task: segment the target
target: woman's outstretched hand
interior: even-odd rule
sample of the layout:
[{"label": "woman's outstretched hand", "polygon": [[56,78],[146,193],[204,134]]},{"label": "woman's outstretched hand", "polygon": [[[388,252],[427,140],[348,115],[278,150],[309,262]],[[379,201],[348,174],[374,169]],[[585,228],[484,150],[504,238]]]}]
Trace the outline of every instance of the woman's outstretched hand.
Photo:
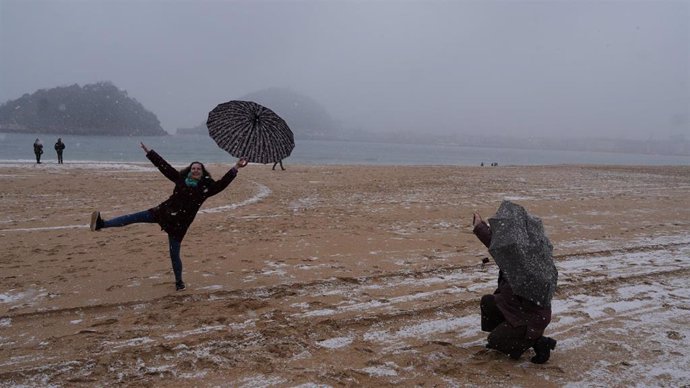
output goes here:
[{"label": "woman's outstretched hand", "polygon": [[147,153],[149,152],[149,150],[143,142],[141,142],[140,145],[143,150]]},{"label": "woman's outstretched hand", "polygon": [[235,167],[239,169],[245,167],[248,163],[248,161],[246,159],[242,158],[236,163]]}]

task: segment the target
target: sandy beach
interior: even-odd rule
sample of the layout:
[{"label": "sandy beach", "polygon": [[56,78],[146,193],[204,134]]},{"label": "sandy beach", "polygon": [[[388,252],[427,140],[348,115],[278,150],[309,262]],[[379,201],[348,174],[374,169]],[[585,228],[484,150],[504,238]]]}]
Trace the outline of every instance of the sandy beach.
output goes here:
[{"label": "sandy beach", "polygon": [[[187,291],[175,292],[166,234],[153,224],[91,232],[88,227],[89,213],[99,209],[106,218],[149,208],[168,198],[173,185],[148,164],[95,165],[71,164],[0,165],[0,386],[234,386],[238,387],[415,386],[690,386],[690,167],[551,166],[537,167],[474,167],[306,166],[286,165],[287,171],[271,171],[270,165],[249,165],[227,189],[204,204],[181,247]],[[517,361],[484,348],[486,334],[479,330],[479,298],[494,290],[498,269],[494,263],[480,264],[489,253],[470,231],[472,211],[490,217],[504,199],[511,199],[542,219],[553,246],[559,277],[548,334],[560,341],[548,364],[530,364],[531,349]],[[230,166],[209,165],[210,172],[218,179]]]}]

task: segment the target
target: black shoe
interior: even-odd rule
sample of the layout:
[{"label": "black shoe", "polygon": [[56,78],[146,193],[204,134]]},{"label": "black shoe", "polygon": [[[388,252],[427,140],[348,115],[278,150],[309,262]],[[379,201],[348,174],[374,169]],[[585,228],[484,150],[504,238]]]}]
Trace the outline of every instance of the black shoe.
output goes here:
[{"label": "black shoe", "polygon": [[186,289],[186,286],[184,282],[182,281],[177,281],[176,284],[176,291],[182,291]]},{"label": "black shoe", "polygon": [[509,354],[509,357],[514,360],[516,360],[520,359],[520,358],[523,353],[524,352],[518,351],[514,351]]},{"label": "black shoe", "polygon": [[[514,351],[508,354],[510,358],[514,360],[518,360],[522,355],[525,352],[523,351]],[[486,349],[499,350],[487,343],[485,346]]]},{"label": "black shoe", "polygon": [[101,217],[99,211],[94,211],[91,216],[91,218],[90,227],[91,231],[97,231],[103,228],[104,224],[104,222]]},{"label": "black shoe", "polygon": [[531,358],[531,362],[537,364],[541,364],[545,363],[549,360],[550,356],[550,352],[555,349],[557,342],[555,339],[548,337],[543,336],[538,339],[533,347],[536,353],[536,355]]}]

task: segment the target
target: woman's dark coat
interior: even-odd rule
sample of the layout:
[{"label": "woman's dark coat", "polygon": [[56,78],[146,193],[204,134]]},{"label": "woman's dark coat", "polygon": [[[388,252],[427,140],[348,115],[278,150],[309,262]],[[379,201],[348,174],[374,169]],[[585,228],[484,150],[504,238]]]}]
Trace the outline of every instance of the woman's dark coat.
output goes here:
[{"label": "woman's dark coat", "polygon": [[[514,294],[511,287],[503,273],[499,270],[498,287],[494,293],[494,298],[497,306],[508,322],[514,327],[527,326],[526,338],[531,340],[535,340],[542,336],[545,329],[551,321],[552,310],[550,306],[542,307],[526,299]],[[484,221],[474,228],[473,232],[487,248],[491,245],[491,229]]]},{"label": "woman's dark coat", "polygon": [[206,199],[217,194],[226,188],[237,175],[237,170],[234,166],[217,182],[208,176],[204,176],[195,187],[189,186],[185,183],[185,177],[154,151],[150,150],[145,156],[158,168],[165,177],[175,183],[175,187],[173,193],[168,199],[157,206],[148,210],[153,214],[156,222],[174,239],[181,242],[201,206]]}]

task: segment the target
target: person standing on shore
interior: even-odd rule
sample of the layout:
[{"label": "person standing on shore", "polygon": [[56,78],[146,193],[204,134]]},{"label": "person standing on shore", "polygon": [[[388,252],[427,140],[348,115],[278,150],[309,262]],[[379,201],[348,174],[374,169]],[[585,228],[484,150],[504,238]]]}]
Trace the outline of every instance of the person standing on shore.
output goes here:
[{"label": "person standing on shore", "polygon": [[272,170],[275,170],[277,164],[278,165],[279,163],[281,170],[283,170],[284,172],[285,168],[283,167],[282,158],[281,160],[274,162],[274,164],[272,168]]},{"label": "person standing on shore", "polygon": [[[519,359],[526,350],[533,347],[536,355],[531,358],[531,363],[542,364],[549,360],[551,350],[555,349],[557,340],[542,335],[550,322],[552,313],[551,306],[540,306],[527,299],[515,294],[503,271],[499,270],[498,286],[493,294],[483,296],[480,303],[481,315],[481,330],[489,333],[486,347],[497,350],[508,355],[513,359]],[[488,249],[491,245],[492,233],[490,225],[482,219],[478,213],[473,213],[473,232]]]},{"label": "person standing on shore", "polygon": [[58,138],[57,142],[56,142],[54,147],[57,153],[58,160],[58,164],[63,164],[63,152],[66,147],[61,138]]},{"label": "person standing on shore", "polygon": [[34,143],[33,146],[37,164],[41,164],[41,163],[40,159],[43,152],[43,145],[39,138],[37,138]]},{"label": "person standing on shore", "polygon": [[90,227],[92,231],[98,231],[105,228],[120,227],[136,223],[158,223],[168,235],[170,257],[175,278],[176,291],[184,290],[186,286],[182,278],[182,262],[180,256],[181,243],[188,229],[201,206],[206,199],[223,191],[236,177],[239,169],[247,166],[247,160],[241,159],[218,181],[213,180],[202,163],[195,161],[179,172],[153,150],[149,149],[141,142],[141,147],[150,161],[158,168],[163,175],[175,184],[173,193],[167,200],[150,209],[131,214],[125,215],[109,220],[102,220],[99,210],[92,213]]}]

